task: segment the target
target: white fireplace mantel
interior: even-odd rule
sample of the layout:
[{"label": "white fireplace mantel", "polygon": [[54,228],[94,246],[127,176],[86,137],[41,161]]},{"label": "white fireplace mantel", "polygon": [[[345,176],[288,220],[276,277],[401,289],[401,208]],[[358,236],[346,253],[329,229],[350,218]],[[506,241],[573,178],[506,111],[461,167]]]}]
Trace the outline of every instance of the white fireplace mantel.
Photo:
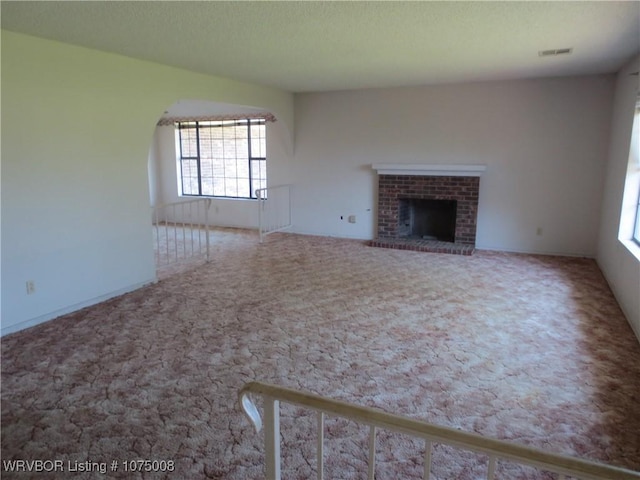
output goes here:
[{"label": "white fireplace mantel", "polygon": [[458,164],[446,165],[424,164],[373,164],[372,168],[377,171],[379,175],[403,175],[426,176],[454,176],[477,177],[481,176],[486,169],[486,165],[464,165]]}]

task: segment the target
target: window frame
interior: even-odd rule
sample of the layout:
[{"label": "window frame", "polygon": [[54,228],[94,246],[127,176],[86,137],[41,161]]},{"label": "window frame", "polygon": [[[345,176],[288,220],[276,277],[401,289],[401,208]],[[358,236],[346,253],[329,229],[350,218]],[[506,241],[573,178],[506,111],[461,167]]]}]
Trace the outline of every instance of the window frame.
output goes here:
[{"label": "window frame", "polygon": [[[631,236],[631,240],[640,246],[640,155],[636,153],[635,163],[636,175],[638,183],[638,190],[637,201],[635,204],[635,221]],[[632,127],[632,132],[631,145],[630,149],[634,148],[633,141],[637,142],[638,140],[637,136],[640,129],[640,96],[638,96],[636,100],[636,105]]]},{"label": "window frame", "polygon": [[[238,118],[226,120],[181,120],[173,123],[177,133],[176,137],[178,144],[177,152],[179,168],[179,175],[178,182],[180,196],[252,200],[257,200],[256,190],[267,187],[266,126],[267,118]],[[226,191],[224,195],[208,194],[203,194],[203,183],[202,164],[203,160],[201,136],[201,129],[232,127],[236,128],[241,127],[246,127],[246,143],[247,155],[246,159],[236,157],[236,161],[241,160],[247,162],[248,178],[238,177],[237,172],[235,176],[225,175],[216,177],[212,175],[211,180],[222,178],[226,181],[230,179],[236,182],[240,180],[248,182],[249,195],[229,195]],[[197,193],[185,193],[185,161],[196,161]],[[195,130],[195,137],[196,155],[184,156],[183,130]],[[252,143],[255,139],[252,135],[252,127],[261,125],[264,127],[264,135],[258,137],[262,144],[260,149],[265,156],[254,156]],[[262,175],[254,179],[254,162],[264,162],[261,168]],[[256,180],[260,183],[255,189],[254,187]],[[223,157],[223,161],[227,158]]]}]

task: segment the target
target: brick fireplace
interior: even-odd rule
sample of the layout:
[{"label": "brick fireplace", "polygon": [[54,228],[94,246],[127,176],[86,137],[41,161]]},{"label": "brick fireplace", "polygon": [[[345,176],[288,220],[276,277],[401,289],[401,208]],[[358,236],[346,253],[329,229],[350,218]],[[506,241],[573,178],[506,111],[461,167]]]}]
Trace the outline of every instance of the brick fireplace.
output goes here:
[{"label": "brick fireplace", "polygon": [[[475,249],[480,176],[486,167],[477,165],[419,165],[385,164],[372,166],[378,171],[378,215],[377,238],[371,242],[372,246],[422,251],[471,255]],[[420,221],[418,228],[413,224]],[[445,230],[451,233],[442,234]]]}]

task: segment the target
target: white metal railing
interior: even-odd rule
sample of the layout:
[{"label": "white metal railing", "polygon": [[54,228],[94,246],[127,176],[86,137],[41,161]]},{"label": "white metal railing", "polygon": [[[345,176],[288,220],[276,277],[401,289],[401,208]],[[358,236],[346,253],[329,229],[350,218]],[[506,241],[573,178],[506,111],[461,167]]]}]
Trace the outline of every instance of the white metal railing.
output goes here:
[{"label": "white metal railing", "polygon": [[153,219],[156,266],[166,266],[186,261],[198,257],[204,257],[208,262],[210,258],[210,247],[208,214],[211,203],[211,198],[199,198],[192,200],[158,205],[153,208]]},{"label": "white metal railing", "polygon": [[258,433],[262,427],[260,415],[248,394],[262,395],[264,403],[265,453],[266,479],[271,480],[281,480],[279,403],[282,402],[308,408],[317,412],[318,435],[317,442],[317,479],[323,480],[323,464],[324,423],[326,413],[370,426],[369,447],[368,480],[373,480],[375,473],[376,430],[380,428],[405,434],[425,440],[424,468],[424,480],[430,479],[432,446],[435,442],[489,455],[486,480],[493,480],[498,460],[503,459],[557,474],[558,480],[562,480],[569,476],[573,479],[588,480],[625,480],[640,479],[640,473],[629,470],[552,453],[453,429],[387,413],[377,409],[359,406],[283,387],[257,382],[246,383],[239,393],[239,402]]},{"label": "white metal railing", "polygon": [[256,190],[256,195],[258,199],[259,211],[259,228],[260,242],[262,242],[265,236],[272,233],[290,228],[292,224],[291,219],[291,185],[279,185]]}]

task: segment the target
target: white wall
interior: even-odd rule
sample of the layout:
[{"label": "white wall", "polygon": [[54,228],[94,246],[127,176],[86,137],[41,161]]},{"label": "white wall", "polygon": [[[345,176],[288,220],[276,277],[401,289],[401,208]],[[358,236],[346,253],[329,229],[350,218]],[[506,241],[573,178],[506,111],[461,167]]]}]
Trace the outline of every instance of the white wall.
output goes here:
[{"label": "white wall", "polygon": [[640,341],[640,247],[632,243],[618,238],[625,182],[630,169],[629,160],[630,145],[635,105],[639,89],[639,77],[630,73],[640,71],[640,55],[629,61],[617,76],[611,123],[611,136],[606,167],[603,199],[600,212],[601,218],[597,257],[597,261],[635,333]]},{"label": "white wall", "polygon": [[[488,167],[481,180],[477,246],[484,249],[595,256],[602,186],[609,131],[614,76],[548,79],[322,93],[298,94],[295,98],[296,111],[295,162],[292,167],[295,186],[294,219],[296,232],[368,239],[375,237],[377,178],[370,165],[378,163],[484,164]],[[355,214],[358,222],[350,225],[346,217]]]},{"label": "white wall", "polygon": [[[2,115],[1,241],[2,255],[1,278],[1,333],[5,334],[137,287],[155,279],[152,247],[148,157],[156,122],[166,108],[180,98],[201,98],[206,100],[255,106],[273,112],[289,133],[293,120],[293,96],[282,91],[191,72],[10,32],[2,31],[1,73]],[[35,282],[35,293],[27,296],[26,283],[29,279]]]}]

